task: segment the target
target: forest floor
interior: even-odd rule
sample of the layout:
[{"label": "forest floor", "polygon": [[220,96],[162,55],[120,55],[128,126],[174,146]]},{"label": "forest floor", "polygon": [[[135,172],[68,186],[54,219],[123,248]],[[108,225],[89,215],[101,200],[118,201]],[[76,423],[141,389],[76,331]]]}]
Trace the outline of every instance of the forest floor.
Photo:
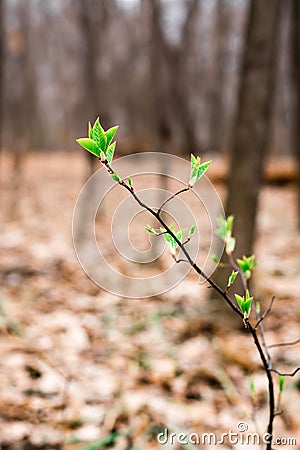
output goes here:
[{"label": "forest floor", "polygon": [[[256,449],[260,446],[242,444],[242,437],[250,433],[264,434],[268,416],[265,379],[256,350],[248,333],[239,322],[232,321],[221,305],[218,315],[209,298],[210,291],[191,274],[173,289],[158,296],[137,300],[117,296],[105,291],[93,283],[82,269],[76,258],[72,240],[72,219],[74,206],[83,183],[86,164],[83,158],[58,153],[49,155],[32,154],[22,163],[20,176],[14,176],[11,160],[6,156],[2,162],[1,194],[0,291],[0,449],[49,449],[88,450],[106,448],[137,450],[197,448]],[[282,186],[265,186],[261,192],[256,253],[259,264],[255,276],[255,296],[260,299],[262,311],[267,308],[272,296],[277,296],[272,311],[264,322],[266,338],[270,344],[293,341],[300,338],[300,236],[296,226],[296,192],[293,183]],[[283,440],[273,448],[300,449],[300,383],[299,374],[286,380],[280,408],[284,412],[275,418],[275,437]],[[289,372],[299,366],[300,349],[299,345],[271,348],[275,368]],[[203,433],[215,433],[217,439],[231,430],[240,442],[230,442],[226,437],[224,444],[178,444],[178,433],[192,433],[190,441],[196,442],[196,433],[201,440]],[[100,236],[109,236],[110,230],[109,213],[98,220],[97,228]],[[177,434],[173,444],[160,445],[156,436],[166,429]],[[120,256],[112,249],[110,238],[101,240],[104,254],[112,261]],[[220,196],[224,195],[223,184],[215,184]],[[250,385],[253,381],[255,392],[251,396]],[[296,439],[298,444],[287,441],[291,438]],[[117,202],[119,192],[112,194]],[[216,161],[215,166],[222,165],[222,161]],[[145,277],[148,269],[142,269]]]}]

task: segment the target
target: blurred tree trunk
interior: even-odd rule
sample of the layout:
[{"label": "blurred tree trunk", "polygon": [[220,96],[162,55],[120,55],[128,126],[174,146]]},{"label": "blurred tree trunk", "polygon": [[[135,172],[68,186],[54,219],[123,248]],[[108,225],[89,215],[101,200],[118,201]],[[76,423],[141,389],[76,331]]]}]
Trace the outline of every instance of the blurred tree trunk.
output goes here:
[{"label": "blurred tree trunk", "polygon": [[[108,8],[114,3],[109,1],[110,5],[108,7],[108,2],[104,0],[77,0],[78,6],[78,16],[82,38],[83,50],[83,56],[81,62],[83,69],[83,95],[84,93],[83,107],[87,120],[94,121],[99,114],[102,123],[106,128],[109,124],[109,118],[108,107],[105,93],[98,72],[98,67],[101,62],[102,54],[101,47],[105,41],[105,34],[107,30],[108,18]],[[91,153],[85,152],[89,162],[89,175],[93,173],[98,164],[97,160]]]},{"label": "blurred tree trunk", "polygon": [[293,131],[293,145],[295,152],[297,160],[298,166],[298,227],[300,231],[300,5],[299,0],[293,0],[292,15],[291,25],[292,27],[291,41],[292,55],[292,69],[293,83],[295,91],[295,101]]},{"label": "blurred tree trunk", "polygon": [[188,85],[187,81],[189,77],[188,71],[190,52],[191,47],[193,43],[194,31],[199,12],[200,2],[199,0],[188,0],[186,8],[186,17],[183,26],[181,40],[178,46],[174,48],[172,53],[172,47],[170,50],[171,63],[170,80],[173,81],[171,99],[173,103],[173,109],[177,116],[178,123],[182,130],[183,138],[183,144],[182,151],[188,155],[196,150],[197,142],[195,132],[195,121],[190,109],[189,98]]},{"label": "blurred tree trunk", "polygon": [[[238,106],[229,179],[229,184],[226,215],[234,214],[235,218],[233,234],[236,238],[237,242],[234,256],[251,255],[253,251],[259,191],[261,187],[262,172],[264,159],[270,139],[271,115],[276,73],[277,34],[279,19],[279,0],[251,0],[249,11],[240,81]],[[229,274],[232,270],[219,268],[214,275],[215,282],[222,287],[226,286]],[[241,283],[235,282],[235,292],[242,291]],[[218,309],[225,311],[218,302]],[[226,257],[223,262],[228,262]]]},{"label": "blurred tree trunk", "polygon": [[230,171],[228,196],[226,212],[235,216],[234,234],[237,240],[236,256],[252,254],[256,228],[256,215],[262,175],[263,163],[269,141],[270,121],[276,74],[276,60],[279,0],[251,0],[249,14],[240,84],[238,109]]},{"label": "blurred tree trunk", "polygon": [[4,89],[3,85],[4,73],[4,1],[0,0],[0,154],[1,156],[2,144],[2,139],[3,119],[3,99]]},{"label": "blurred tree trunk", "polygon": [[10,205],[11,215],[14,219],[19,213],[22,196],[20,192],[22,181],[22,172],[23,162],[25,154],[34,141],[34,133],[36,125],[36,89],[35,68],[32,60],[30,35],[32,7],[32,3],[27,0],[21,0],[17,5],[16,11],[18,24],[18,28],[11,37],[10,50],[10,56],[13,68],[10,73],[11,78],[15,81],[14,89],[10,94],[9,126],[12,137],[13,172],[12,177],[12,197]]},{"label": "blurred tree trunk", "polygon": [[214,74],[212,74],[213,80],[213,85],[210,91],[210,96],[211,114],[210,133],[211,137],[210,142],[210,150],[218,152],[225,149],[224,141],[225,133],[225,115],[226,111],[224,107],[225,80],[225,76],[224,72],[226,60],[226,51],[228,31],[228,15],[226,10],[227,6],[225,0],[218,0],[216,5],[215,14],[214,34],[215,58]]},{"label": "blurred tree trunk", "polygon": [[[193,32],[200,4],[199,0],[188,0],[186,3],[186,15],[182,30],[181,38],[178,44],[172,44],[168,41],[163,29],[162,19],[163,13],[161,0],[154,0],[150,3],[144,0],[144,4],[152,6],[149,12],[150,22],[150,50],[151,72],[151,86],[153,94],[153,118],[158,140],[158,147],[163,147],[165,152],[172,142],[173,145],[178,137],[182,140],[181,149],[186,153],[190,153],[196,146],[196,141],[194,121],[190,111],[187,78],[187,69],[190,50],[193,40]],[[180,131],[179,136],[174,131]]]},{"label": "blurred tree trunk", "polygon": [[161,151],[166,151],[171,141],[172,128],[169,107],[170,100],[169,95],[168,76],[166,63],[167,45],[162,28],[162,8],[160,0],[153,0],[151,3],[151,8],[149,12],[150,27],[150,50],[150,69],[152,96],[152,101],[153,123],[157,139],[156,146]]}]

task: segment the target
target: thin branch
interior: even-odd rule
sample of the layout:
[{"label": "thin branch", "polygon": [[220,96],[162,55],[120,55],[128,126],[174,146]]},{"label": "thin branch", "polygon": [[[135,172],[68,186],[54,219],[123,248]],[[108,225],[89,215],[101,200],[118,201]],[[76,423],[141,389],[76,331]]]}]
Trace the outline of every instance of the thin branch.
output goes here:
[{"label": "thin branch", "polygon": [[192,236],[189,236],[182,244],[182,246],[186,245],[189,241],[190,243],[191,237]]},{"label": "thin branch", "polygon": [[299,367],[292,372],[288,373],[283,373],[275,369],[269,369],[273,372],[281,376],[293,377],[300,371],[300,367]]},{"label": "thin branch", "polygon": [[179,263],[184,262],[189,264],[189,261],[186,259],[174,259],[176,263]]},{"label": "thin branch", "polygon": [[[273,296],[269,306],[268,308],[259,319],[255,325],[254,328],[257,328],[260,324],[271,311],[273,304],[275,300],[275,296]],[[270,346],[269,347],[270,349]]]},{"label": "thin branch", "polygon": [[190,189],[187,185],[185,188],[183,188],[172,195],[167,199],[163,202],[157,211],[157,212],[159,216],[164,206],[169,202],[174,199],[174,198],[182,193],[186,192]]},{"label": "thin branch", "polygon": [[[165,229],[167,233],[171,235],[174,240],[182,251],[193,269],[213,287],[223,298],[233,311],[237,314],[243,319],[243,314],[237,306],[233,302],[228,296],[225,291],[220,288],[193,260],[188,252],[174,233],[168,226],[158,213],[158,212],[153,209],[143,202],[138,196],[124,180],[118,181],[119,185],[123,186],[134,198],[141,207],[146,210],[158,220]],[[114,172],[107,160],[101,162],[105,165],[105,166],[110,174],[113,174]]]},{"label": "thin branch", "polygon": [[283,343],[273,344],[269,345],[269,348],[281,347],[286,346],[290,346],[295,345],[299,343],[300,343],[300,338],[294,341]]},{"label": "thin branch", "polygon": [[268,423],[267,432],[270,437],[270,442],[267,443],[267,450],[271,450],[271,443],[273,432],[273,425],[275,414],[275,403],[274,386],[272,374],[272,370],[269,365],[269,361],[266,358],[259,340],[257,334],[256,330],[249,322],[249,329],[259,353],[263,366],[265,372],[268,380],[269,402],[269,419]]},{"label": "thin branch", "polygon": [[267,343],[265,338],[264,329],[262,322],[267,315],[271,310],[274,302],[275,300],[275,296],[273,296],[270,303],[269,307],[260,318],[259,315],[255,307],[256,318],[258,319],[257,322],[254,327],[255,329],[259,327],[261,337],[265,351],[267,355],[268,365],[269,369],[273,368],[272,367],[272,360],[268,344]]}]

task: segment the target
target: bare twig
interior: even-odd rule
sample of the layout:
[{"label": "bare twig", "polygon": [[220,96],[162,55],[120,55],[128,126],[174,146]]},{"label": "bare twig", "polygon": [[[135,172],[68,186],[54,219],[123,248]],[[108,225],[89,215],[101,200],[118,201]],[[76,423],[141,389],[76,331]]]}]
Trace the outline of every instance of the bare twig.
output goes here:
[{"label": "bare twig", "polygon": [[189,261],[186,259],[175,259],[175,262],[178,263],[184,262],[189,264]]},{"label": "bare twig", "polygon": [[[275,300],[275,296],[273,296],[271,300],[270,304],[268,308],[259,319],[255,325],[254,324],[254,328],[257,328],[260,324],[271,311],[273,304]],[[269,347],[270,349],[270,346]]]},{"label": "bare twig", "polygon": [[281,372],[275,369],[269,369],[273,372],[281,376],[288,377],[293,377],[300,371],[300,367],[296,368],[293,372],[287,373]]},{"label": "bare twig", "polygon": [[300,343],[300,338],[294,341],[283,343],[273,344],[269,345],[269,348],[281,347],[286,346],[290,346],[295,345],[299,343]]},{"label": "bare twig", "polygon": [[188,191],[190,189],[189,186],[185,186],[187,187],[183,188],[172,195],[167,199],[163,202],[157,211],[157,212],[159,216],[163,208],[166,204],[172,200],[177,196],[183,193]]}]

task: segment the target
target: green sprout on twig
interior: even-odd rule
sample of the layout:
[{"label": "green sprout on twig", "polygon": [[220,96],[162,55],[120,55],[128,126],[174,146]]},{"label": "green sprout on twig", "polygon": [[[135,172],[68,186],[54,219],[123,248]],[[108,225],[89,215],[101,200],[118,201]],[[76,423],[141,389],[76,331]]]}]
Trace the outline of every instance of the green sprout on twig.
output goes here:
[{"label": "green sprout on twig", "polygon": [[[284,386],[284,377],[293,376],[300,371],[299,367],[290,373],[282,373],[272,367],[272,359],[265,338],[262,322],[271,310],[275,297],[273,297],[269,308],[260,316],[260,304],[255,302],[256,323],[252,324],[250,318],[253,297],[249,294],[248,282],[257,263],[254,255],[244,256],[240,259],[234,260],[233,253],[235,249],[236,241],[233,235],[233,224],[234,218],[231,214],[228,218],[219,218],[216,233],[225,243],[225,249],[228,256],[229,263],[233,270],[228,279],[226,288],[222,289],[202,269],[192,258],[185,245],[190,239],[196,228],[195,224],[190,228],[187,239],[183,242],[183,237],[188,232],[186,228],[175,231],[174,223],[168,225],[161,215],[164,206],[177,196],[193,188],[211,165],[211,161],[201,163],[201,158],[191,155],[190,177],[188,184],[165,200],[159,208],[152,208],[142,201],[134,189],[132,180],[129,176],[126,181],[120,178],[111,165],[114,155],[116,143],[113,139],[119,126],[115,126],[105,131],[101,126],[99,116],[92,127],[90,121],[88,127],[88,137],[76,140],[83,148],[99,158],[113,180],[129,192],[137,203],[160,223],[160,228],[156,230],[150,226],[145,227],[146,231],[157,236],[163,236],[176,263],[184,261],[188,263],[200,277],[204,278],[208,284],[212,288],[219,294],[232,310],[236,314],[243,320],[245,327],[251,335],[260,356],[261,362],[268,381],[269,405],[269,418],[267,430],[266,450],[272,450],[273,423],[276,415],[275,404],[273,372],[279,375],[278,381],[279,387],[279,405]],[[238,276],[242,278],[244,295],[234,294],[236,302],[228,295],[228,291],[234,283]],[[252,397],[255,393],[253,379],[250,385]],[[186,259],[176,259],[180,250]],[[297,342],[276,345],[289,345]],[[225,265],[219,264],[220,268]]]}]

